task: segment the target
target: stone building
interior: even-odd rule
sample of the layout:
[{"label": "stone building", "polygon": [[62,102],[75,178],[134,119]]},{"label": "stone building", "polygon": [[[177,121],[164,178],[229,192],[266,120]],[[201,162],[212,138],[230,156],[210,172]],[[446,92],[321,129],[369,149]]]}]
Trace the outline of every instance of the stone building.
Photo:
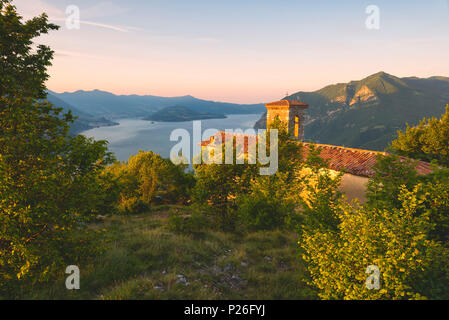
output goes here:
[{"label": "stone building", "polygon": [[[320,157],[327,161],[329,165],[328,169],[334,172],[344,172],[341,184],[341,189],[349,200],[359,199],[362,203],[366,201],[365,195],[367,182],[374,174],[374,165],[376,164],[378,156],[386,156],[387,152],[381,152],[321,144],[314,144],[321,152]],[[306,112],[308,104],[301,102],[289,100],[282,100],[267,104],[267,127],[278,116],[281,121],[288,122],[288,129],[291,134],[292,138],[300,141],[304,141],[304,125]],[[200,143],[204,149],[211,150],[218,147],[217,141],[224,141],[227,139],[234,139],[234,135],[242,141],[243,149],[244,154],[256,143],[257,137],[250,135],[244,136],[226,133],[221,131],[207,140]],[[418,174],[425,175],[432,172],[431,166],[428,162],[416,161],[415,168]],[[302,142],[304,147],[304,157],[307,157],[311,143]],[[405,161],[405,157],[400,158]]]},{"label": "stone building", "polygon": [[291,134],[292,138],[300,140],[304,140],[304,127],[306,111],[309,105],[305,103],[297,101],[291,100],[282,100],[266,104],[267,112],[267,127],[273,122],[276,117],[279,117],[280,120],[288,123],[288,130]]}]

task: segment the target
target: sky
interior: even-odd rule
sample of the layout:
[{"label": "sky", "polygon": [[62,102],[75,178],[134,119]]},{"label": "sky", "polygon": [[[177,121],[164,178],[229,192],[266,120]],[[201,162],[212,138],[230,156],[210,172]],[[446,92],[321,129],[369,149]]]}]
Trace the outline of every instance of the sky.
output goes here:
[{"label": "sky", "polygon": [[[377,72],[382,71],[398,76],[449,76],[449,0],[400,0],[392,1],[316,0],[312,1],[288,0],[125,0],[117,1],[89,0],[13,0],[23,18],[30,18],[43,12],[48,14],[51,22],[60,25],[61,29],[37,39],[37,43],[50,45],[55,52],[53,64],[49,71],[48,89],[58,92],[99,89],[117,94],[130,94],[166,96],[192,95],[204,99],[240,103],[262,103],[276,100],[298,91],[314,91],[330,84],[359,80]],[[66,13],[74,4],[79,10],[79,29],[68,28],[65,21],[74,22],[73,10]],[[373,5],[379,9],[378,20],[373,11],[367,11],[367,7]],[[372,27],[374,21],[378,21],[378,28],[367,27],[367,20]]]}]

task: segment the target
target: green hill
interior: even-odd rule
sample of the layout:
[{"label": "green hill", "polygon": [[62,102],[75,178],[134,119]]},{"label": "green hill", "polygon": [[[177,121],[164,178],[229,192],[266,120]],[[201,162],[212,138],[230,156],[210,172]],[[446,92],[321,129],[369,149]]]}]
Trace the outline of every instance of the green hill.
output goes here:
[{"label": "green hill", "polygon": [[[331,85],[314,92],[298,92],[286,98],[303,101],[309,103],[308,115],[305,130],[306,139],[321,143],[376,150],[382,150],[386,148],[389,142],[396,137],[397,130],[404,129],[406,124],[415,125],[424,117],[439,117],[444,113],[445,107],[449,102],[449,78],[441,77],[433,77],[425,79],[413,77],[409,78],[399,78],[384,72],[380,72],[361,80]],[[265,126],[265,122],[262,118],[255,126],[261,128]]]},{"label": "green hill", "polygon": [[164,122],[176,122],[197,120],[227,118],[223,114],[201,113],[195,112],[188,108],[183,106],[170,106],[172,107],[167,107],[163,109],[156,112],[150,116],[145,118],[145,120],[159,121]]}]

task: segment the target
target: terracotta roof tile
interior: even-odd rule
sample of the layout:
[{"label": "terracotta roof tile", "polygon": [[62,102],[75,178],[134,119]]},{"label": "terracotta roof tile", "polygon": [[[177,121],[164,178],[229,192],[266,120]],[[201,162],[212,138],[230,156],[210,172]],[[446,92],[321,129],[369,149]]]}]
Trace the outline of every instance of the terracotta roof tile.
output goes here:
[{"label": "terracotta roof tile", "polygon": [[[374,175],[374,167],[377,161],[377,155],[389,155],[384,152],[380,152],[336,146],[317,144],[315,146],[321,150],[320,157],[328,161],[330,169],[337,171],[344,171],[351,174],[359,176],[370,177]],[[416,168],[417,173],[421,175],[425,175],[432,172],[431,166],[429,163],[421,161],[417,161]],[[309,151],[310,144],[304,143],[305,148],[304,151],[306,158]],[[400,157],[403,162],[408,158]]]},{"label": "terracotta roof tile", "polygon": [[[387,153],[374,151],[321,144],[315,144],[315,146],[321,150],[320,158],[328,161],[330,169],[337,171],[343,171],[357,176],[370,177],[374,175],[374,171],[373,169],[377,161],[377,155],[388,155]],[[202,146],[217,146],[215,138],[221,135],[221,142],[232,138],[242,136],[246,137],[252,135],[237,133],[225,133],[224,131],[220,131],[209,140],[200,142]],[[431,173],[432,169],[430,163],[421,161],[417,161],[416,167],[417,174],[424,175]],[[244,152],[247,153],[249,142],[257,141],[257,135],[254,139],[244,139]],[[304,156],[307,157],[311,144],[307,143],[303,143],[304,147]],[[399,157],[404,161],[408,158],[403,157]]]}]

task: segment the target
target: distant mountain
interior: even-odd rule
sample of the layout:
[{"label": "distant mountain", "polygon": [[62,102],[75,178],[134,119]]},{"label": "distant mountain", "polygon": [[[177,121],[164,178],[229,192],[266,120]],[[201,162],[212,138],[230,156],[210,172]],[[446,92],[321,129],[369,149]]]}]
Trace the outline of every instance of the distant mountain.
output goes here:
[{"label": "distant mountain", "polygon": [[[423,117],[439,117],[444,113],[445,107],[449,102],[449,78],[443,77],[433,77],[425,79],[413,77],[405,78],[399,78],[381,71],[360,81],[331,85],[314,92],[298,92],[286,98],[305,102],[309,104],[307,120],[305,124],[305,139],[320,143],[375,150],[384,150],[397,134],[397,130],[404,129],[407,123],[415,126]],[[256,125],[257,128],[263,128],[267,125],[263,116]]]},{"label": "distant mountain", "polygon": [[226,118],[226,116],[222,114],[200,113],[193,111],[187,107],[181,106],[170,106],[172,107],[167,107],[160,110],[148,117],[143,119],[148,120],[166,122],[177,122],[197,120],[210,119],[215,119]]},{"label": "distant mountain", "polygon": [[56,107],[63,109],[63,113],[67,113],[70,109],[73,115],[77,118],[73,124],[71,125],[70,132],[73,135],[79,134],[80,132],[91,129],[97,127],[117,125],[115,123],[102,117],[95,117],[80,110],[76,108],[52,94],[53,93],[47,93],[47,100],[51,103]]},{"label": "distant mountain", "polygon": [[148,95],[144,96],[132,95],[115,95],[111,93],[97,90],[93,91],[78,91],[71,93],[59,93],[50,92],[55,96],[65,101],[79,110],[97,117],[103,117],[110,119],[137,117],[147,117],[156,112],[166,107],[175,106],[184,106],[197,113],[228,114],[237,114],[260,113],[266,109],[263,104],[244,105],[203,100],[191,96],[173,97],[160,97]]}]

